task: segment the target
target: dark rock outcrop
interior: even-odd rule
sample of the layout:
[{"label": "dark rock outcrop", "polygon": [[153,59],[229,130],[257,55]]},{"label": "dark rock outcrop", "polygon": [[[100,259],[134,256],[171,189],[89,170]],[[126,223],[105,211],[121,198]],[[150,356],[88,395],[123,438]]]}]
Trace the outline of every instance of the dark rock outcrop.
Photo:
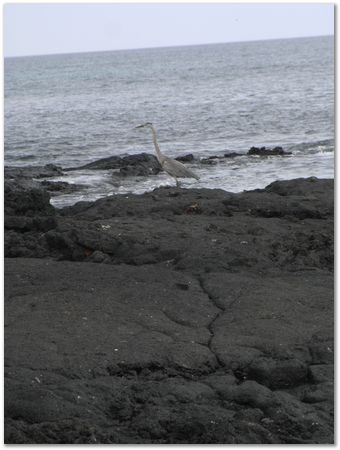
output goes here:
[{"label": "dark rock outcrop", "polygon": [[4,188],[4,222],[5,232],[4,245],[6,255],[13,257],[18,256],[35,256],[39,257],[46,256],[50,253],[43,233],[56,227],[57,223],[55,215],[55,210],[50,204],[50,196],[46,190],[40,188],[39,183],[23,179],[20,183],[13,180],[5,181]]},{"label": "dark rock outcrop", "polygon": [[224,156],[226,158],[232,158],[242,156],[244,156],[244,154],[235,152],[231,152],[229,153],[225,153]]},{"label": "dark rock outcrop", "polygon": [[[141,153],[139,154],[128,155],[123,157],[119,156],[113,156],[97,160],[78,167],[66,168],[63,170],[67,171],[88,169],[95,170],[101,170],[120,169],[120,173],[123,175],[146,175],[159,173],[162,169],[155,155],[146,153]],[[188,154],[174,158],[181,162],[190,162],[194,160],[194,156],[192,154]]]},{"label": "dark rock outcrop", "polygon": [[[75,184],[62,181],[40,180],[46,178],[58,177],[64,175],[64,170],[59,166],[48,164],[44,166],[9,167],[4,168],[5,183],[9,186],[20,188],[23,191],[28,191],[32,189],[39,192],[48,191],[51,195],[56,195],[69,193],[87,188],[86,185]],[[44,197],[49,199],[49,195],[41,193]],[[27,200],[26,196],[23,200],[25,204]],[[38,208],[40,203],[38,200]],[[7,198],[9,200],[8,195]]]},{"label": "dark rock outcrop", "polygon": [[159,173],[162,169],[157,159],[154,155],[145,153],[139,153],[141,154],[129,155],[122,157],[118,156],[114,156],[100,159],[79,167],[75,167],[64,169],[66,171],[89,169],[92,170],[103,170],[120,169],[119,173],[124,176],[130,175],[137,176],[144,176]]},{"label": "dark rock outcrop", "polygon": [[215,165],[217,164],[217,160],[221,158],[215,157],[210,157],[208,158],[202,158],[200,161],[201,164],[208,165]]},{"label": "dark rock outcrop", "polygon": [[290,152],[284,151],[282,147],[277,146],[272,149],[266,149],[266,147],[251,147],[247,153],[231,152],[226,153],[222,156],[213,155],[206,158],[203,158],[199,161],[203,164],[208,165],[213,165],[217,164],[219,160],[222,161],[226,159],[239,157],[242,156],[255,156],[253,155],[260,156],[283,156],[293,154]]},{"label": "dark rock outcrop", "polygon": [[82,189],[84,189],[88,186],[81,184],[71,183],[59,181],[51,181],[45,180],[40,182],[40,186],[45,189],[51,193],[55,194],[53,195],[72,193],[70,192],[78,191]]},{"label": "dark rock outcrop", "polygon": [[247,154],[250,155],[269,156],[275,156],[277,155],[282,156],[286,155],[290,155],[293,153],[284,151],[282,147],[277,146],[272,149],[266,149],[266,147],[260,147],[262,148],[255,147],[251,147]]},{"label": "dark rock outcrop", "polygon": [[44,178],[53,177],[63,175],[63,169],[59,166],[52,164],[48,164],[44,166],[39,166],[17,167],[11,166],[5,167],[4,172],[5,179],[16,179],[23,180],[21,179]]},{"label": "dark rock outcrop", "polygon": [[10,180],[12,181],[5,181],[4,188],[5,201],[4,208],[5,217],[13,216],[20,217],[48,216],[55,214],[55,209],[49,204],[50,196],[46,191],[40,188],[38,183],[30,181],[31,182],[19,182]]},{"label": "dark rock outcrop", "polygon": [[176,160],[181,162],[183,163],[187,162],[191,162],[194,161],[194,157],[193,154],[188,154],[186,155],[180,156],[175,158]]},{"label": "dark rock outcrop", "polygon": [[[167,444],[330,444],[333,440],[333,181],[310,178],[272,183],[264,189],[235,194],[220,190],[160,188],[146,194],[109,197],[92,202],[84,202],[56,211],[48,203],[48,193],[35,185],[6,185],[5,194],[5,334],[5,442],[32,444],[66,443]],[[53,220],[46,228],[20,224],[42,218]]]},{"label": "dark rock outcrop", "polygon": [[127,156],[122,159],[124,165],[120,170],[120,174],[123,176],[133,175],[134,176],[143,176],[154,175],[158,173],[163,170],[155,156],[144,153],[142,154]]},{"label": "dark rock outcrop", "polygon": [[76,167],[71,167],[63,169],[66,171],[82,170],[86,169],[95,170],[104,170],[117,169],[121,167],[122,165],[122,157],[118,156],[112,156],[110,157],[102,158],[98,160],[93,161],[84,165]]}]

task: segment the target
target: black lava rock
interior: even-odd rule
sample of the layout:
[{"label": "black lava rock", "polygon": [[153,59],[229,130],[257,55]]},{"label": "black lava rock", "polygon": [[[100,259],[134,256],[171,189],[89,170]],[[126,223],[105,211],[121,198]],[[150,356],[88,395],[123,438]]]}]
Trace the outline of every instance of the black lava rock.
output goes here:
[{"label": "black lava rock", "polygon": [[191,162],[195,159],[194,158],[193,154],[188,154],[186,155],[181,156],[174,158],[178,161],[183,162]]},{"label": "black lava rock", "polygon": [[56,210],[49,203],[49,193],[38,184],[26,179],[21,182],[11,180],[5,182],[5,427],[5,444],[333,444],[333,376],[334,372],[333,239],[333,181],[310,178],[275,182],[263,189],[234,194],[216,189],[159,188],[141,195],[117,195]]},{"label": "black lava rock", "polygon": [[251,156],[251,155],[266,156],[274,156],[278,155],[279,156],[290,155],[293,153],[289,152],[285,152],[282,147],[279,147],[279,146],[272,149],[267,149],[264,147],[259,148],[257,147],[251,147],[247,154]]}]

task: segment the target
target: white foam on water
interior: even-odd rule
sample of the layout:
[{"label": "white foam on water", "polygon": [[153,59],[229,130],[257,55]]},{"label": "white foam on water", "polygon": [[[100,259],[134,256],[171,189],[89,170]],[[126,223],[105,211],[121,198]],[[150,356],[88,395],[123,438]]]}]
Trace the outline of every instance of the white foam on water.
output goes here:
[{"label": "white foam on water", "polygon": [[[274,181],[313,176],[320,178],[334,178],[334,153],[326,152],[308,154],[301,154],[281,157],[277,156],[264,157],[248,156],[215,160],[217,163],[205,165],[198,163],[186,165],[200,176],[200,180],[190,179],[180,179],[181,187],[186,188],[200,188],[221,189],[231,192],[240,192],[264,187]],[[117,171],[82,170],[78,171],[67,172],[65,176],[61,176],[48,180],[53,181],[65,181],[71,183],[88,185],[83,190],[68,194],[62,194],[51,198],[51,203],[56,207],[61,207],[71,205],[79,201],[92,201],[107,196],[131,193],[140,194],[151,191],[160,186],[175,186],[175,180],[164,172],[154,176],[144,177],[123,177],[117,176]]]}]

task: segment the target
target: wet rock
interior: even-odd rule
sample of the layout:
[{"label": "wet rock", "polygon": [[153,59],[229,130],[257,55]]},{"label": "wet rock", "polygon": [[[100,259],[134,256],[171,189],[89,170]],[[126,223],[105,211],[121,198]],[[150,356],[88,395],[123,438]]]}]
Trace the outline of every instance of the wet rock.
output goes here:
[{"label": "wet rock", "polygon": [[57,181],[49,181],[45,180],[41,182],[40,181],[41,188],[42,187],[54,195],[71,193],[85,188],[87,187],[87,185],[72,183]]},{"label": "wet rock", "polygon": [[226,158],[232,158],[242,156],[244,156],[244,154],[235,152],[228,152],[230,153],[225,153],[224,156]]},{"label": "wet rock", "polygon": [[223,157],[221,156],[213,156],[215,155],[208,157],[207,159],[211,160],[218,159],[223,159]]},{"label": "wet rock", "polygon": [[81,166],[76,167],[64,168],[64,171],[82,170],[86,169],[97,170],[107,170],[120,168],[122,165],[122,157],[118,156],[111,156],[94,161]]},{"label": "wet rock", "polygon": [[250,156],[256,155],[261,156],[273,156],[277,155],[281,156],[293,154],[291,152],[287,152],[282,149],[284,148],[277,146],[279,147],[275,147],[272,149],[266,149],[266,147],[260,147],[262,148],[255,147],[251,147],[247,154]]},{"label": "wet rock", "polygon": [[264,147],[259,148],[257,147],[251,147],[247,153],[231,152],[226,153],[222,156],[213,155],[206,158],[203,158],[199,161],[203,164],[208,164],[212,165],[217,164],[218,160],[222,160],[230,158],[234,158],[244,156],[255,156],[253,155],[262,156],[281,156],[290,155],[293,153],[284,151],[282,147],[275,147],[272,149],[267,149]]},{"label": "wet rock", "polygon": [[95,170],[101,170],[120,169],[119,174],[123,176],[145,176],[159,173],[162,169],[157,159],[154,155],[145,153],[139,153],[141,154],[129,155],[123,157],[119,156],[114,156],[101,159],[84,165],[79,167],[73,167],[64,170],[67,171],[88,169]]},{"label": "wet rock", "polygon": [[188,154],[174,158],[177,160],[181,162],[191,162],[195,159],[194,158],[193,154]]},{"label": "wet rock", "polygon": [[202,158],[200,161],[201,164],[210,165],[216,165],[217,163],[216,159],[218,158]]},{"label": "wet rock", "polygon": [[25,178],[29,179],[36,178],[45,178],[58,176],[63,175],[63,169],[59,166],[52,164],[48,164],[44,166],[11,167],[5,167],[4,172],[5,179],[20,179],[20,180]]},{"label": "wet rock", "polygon": [[129,155],[123,158],[122,157],[123,166],[120,171],[121,174],[125,176],[129,173],[130,167],[131,169],[132,175],[142,176],[146,176],[151,174],[155,174],[159,173],[162,169],[156,157],[153,155],[143,153],[141,154],[133,155]]},{"label": "wet rock", "polygon": [[[81,170],[85,169],[98,170],[120,169],[120,174],[124,176],[132,175],[133,176],[145,176],[159,173],[162,169],[155,155],[146,153],[137,154],[122,156],[113,156],[97,160],[78,167],[66,168],[63,171]],[[182,162],[190,162],[194,160],[194,156],[191,154],[176,157],[175,159]]]},{"label": "wet rock", "polygon": [[125,176],[143,176],[154,175],[160,172],[162,169],[156,157],[152,155],[144,154],[138,155],[133,155],[122,158],[124,166],[120,170],[120,175]]}]

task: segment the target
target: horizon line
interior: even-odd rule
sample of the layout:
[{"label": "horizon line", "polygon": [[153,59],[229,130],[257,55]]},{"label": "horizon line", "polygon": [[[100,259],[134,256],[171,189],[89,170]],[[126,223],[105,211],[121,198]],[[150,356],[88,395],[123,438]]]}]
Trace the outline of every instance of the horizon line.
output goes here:
[{"label": "horizon line", "polygon": [[259,39],[245,40],[241,40],[222,42],[210,42],[206,43],[186,44],[164,45],[160,46],[144,47],[122,48],[118,49],[100,50],[88,50],[65,52],[47,53],[43,53],[23,55],[17,55],[5,56],[4,54],[4,59],[13,58],[37,57],[44,56],[53,56],[70,55],[92,53],[116,52],[127,51],[142,50],[163,49],[183,47],[207,46],[212,45],[234,44],[239,43],[261,42],[266,41],[288,40],[297,39],[329,37],[334,37],[334,32],[333,34],[321,35],[295,36],[291,37],[271,38]]}]

